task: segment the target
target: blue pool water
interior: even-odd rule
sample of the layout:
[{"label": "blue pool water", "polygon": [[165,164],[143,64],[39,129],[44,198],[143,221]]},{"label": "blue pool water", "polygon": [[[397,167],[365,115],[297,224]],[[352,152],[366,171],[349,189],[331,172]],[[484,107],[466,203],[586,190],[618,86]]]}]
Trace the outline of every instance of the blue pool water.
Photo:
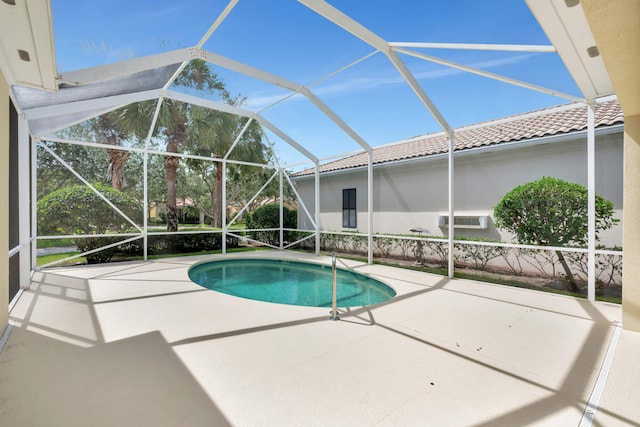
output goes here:
[{"label": "blue pool water", "polygon": [[[294,305],[324,307],[332,307],[332,270],[330,266],[287,260],[257,259],[233,259],[229,260],[212,261],[194,265],[189,271],[189,276],[192,281],[206,288],[231,295],[255,300]],[[379,303],[395,297],[395,291],[384,283],[364,275],[337,268],[337,307],[363,306]]]}]

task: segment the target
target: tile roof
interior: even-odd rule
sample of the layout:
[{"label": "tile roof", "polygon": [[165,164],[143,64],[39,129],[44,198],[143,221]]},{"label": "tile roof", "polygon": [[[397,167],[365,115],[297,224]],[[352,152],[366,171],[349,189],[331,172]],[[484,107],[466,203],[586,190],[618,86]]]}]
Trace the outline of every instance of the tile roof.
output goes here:
[{"label": "tile roof", "polygon": [[[587,106],[581,103],[574,103],[545,109],[454,129],[455,151],[487,146],[579,131],[587,129]],[[373,149],[373,163],[377,164],[422,157],[448,152],[448,137],[441,131],[441,133],[418,136],[396,143]],[[623,113],[617,100],[595,104],[595,128],[623,123]],[[365,166],[368,164],[367,153],[360,153],[320,165],[320,173]],[[303,176],[313,174],[315,168],[309,168],[294,175]]]}]

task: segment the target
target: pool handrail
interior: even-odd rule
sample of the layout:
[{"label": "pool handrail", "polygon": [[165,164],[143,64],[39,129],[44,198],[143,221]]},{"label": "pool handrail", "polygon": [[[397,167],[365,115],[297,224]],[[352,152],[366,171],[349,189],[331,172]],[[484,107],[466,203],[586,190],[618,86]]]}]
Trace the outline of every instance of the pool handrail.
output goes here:
[{"label": "pool handrail", "polygon": [[336,267],[337,259],[336,252],[332,252],[332,310],[330,313],[330,320],[340,320],[337,309],[337,298]]}]

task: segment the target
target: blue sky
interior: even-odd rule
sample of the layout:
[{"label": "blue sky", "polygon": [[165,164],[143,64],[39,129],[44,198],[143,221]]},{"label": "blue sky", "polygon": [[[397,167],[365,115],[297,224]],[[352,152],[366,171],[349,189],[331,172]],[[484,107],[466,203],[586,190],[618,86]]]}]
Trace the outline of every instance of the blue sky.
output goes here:
[{"label": "blue sky", "polygon": [[[58,71],[64,72],[196,45],[228,2],[217,0],[153,1],[107,0],[96,2],[73,0],[52,0]],[[241,0],[204,47],[209,50],[307,86],[373,52],[373,48],[293,0]],[[333,0],[329,2],[387,41],[548,45],[549,41],[522,0],[457,1],[394,0]],[[373,147],[420,134],[439,132],[440,128],[384,55],[377,53],[345,71],[310,87],[320,98]],[[564,100],[459,71],[405,55],[400,56],[452,127],[457,127],[568,102]],[[558,56],[553,53],[501,52],[422,49],[423,53],[575,95],[579,93]],[[358,145],[303,97],[297,95],[263,112],[264,116],[319,157],[359,149]],[[214,66],[231,93],[246,97],[245,108],[258,111],[287,95],[288,91]],[[305,159],[273,136],[281,159],[289,164]]]}]

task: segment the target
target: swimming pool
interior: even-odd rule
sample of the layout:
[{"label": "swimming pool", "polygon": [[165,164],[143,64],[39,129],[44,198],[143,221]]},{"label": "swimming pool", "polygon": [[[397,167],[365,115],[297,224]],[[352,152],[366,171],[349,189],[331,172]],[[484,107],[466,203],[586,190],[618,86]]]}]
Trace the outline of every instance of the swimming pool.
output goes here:
[{"label": "swimming pool", "polygon": [[[199,263],[190,268],[189,276],[192,281],[206,288],[222,293],[255,300],[294,305],[322,307],[332,307],[332,266],[297,261],[272,259],[229,259]],[[393,289],[380,281],[362,274],[337,268],[337,307],[347,307],[371,305],[391,299],[397,294]]]}]

